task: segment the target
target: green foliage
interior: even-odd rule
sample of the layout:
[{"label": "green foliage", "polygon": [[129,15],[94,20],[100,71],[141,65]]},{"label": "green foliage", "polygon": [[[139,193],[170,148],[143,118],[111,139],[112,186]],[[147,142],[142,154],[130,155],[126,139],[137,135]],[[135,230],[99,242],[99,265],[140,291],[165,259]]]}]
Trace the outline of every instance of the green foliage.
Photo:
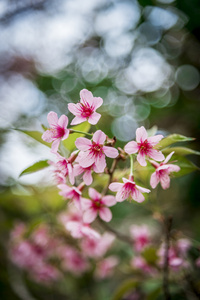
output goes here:
[{"label": "green foliage", "polygon": [[162,150],[163,154],[167,155],[171,153],[173,151],[174,151],[176,156],[177,155],[183,156],[192,154],[199,155],[200,155],[200,152],[198,151],[196,151],[192,149],[184,147],[168,147],[170,148],[166,148]]},{"label": "green foliage", "polygon": [[177,134],[174,134],[170,135],[162,139],[155,147],[157,149],[161,150],[171,145],[172,144],[179,142],[186,142],[195,140],[195,139],[190,137],[186,137],[182,135]]},{"label": "green foliage", "polygon": [[[68,138],[66,140],[62,141],[62,143],[67,150],[72,151],[76,148],[75,143],[76,139],[79,137],[84,136],[84,134],[77,133],[73,133],[71,134],[70,134]],[[83,122],[85,123],[82,123],[71,128],[71,129],[79,131],[88,132],[89,132],[91,125],[87,122]]]},{"label": "green foliage", "polygon": [[14,129],[25,134],[29,136],[40,143],[49,147],[51,147],[51,144],[46,142],[42,139],[42,134],[44,133],[37,131],[30,131],[18,129]]},{"label": "green foliage", "polygon": [[121,300],[122,298],[126,293],[131,291],[138,287],[139,284],[137,280],[133,279],[129,279],[125,281],[117,288],[117,290],[115,292],[113,297],[112,300]]},{"label": "green foliage", "polygon": [[23,175],[30,174],[38,171],[43,169],[47,167],[49,167],[48,160],[43,160],[38,162],[37,162],[32,165],[21,172],[19,176],[20,178]]},{"label": "green foliage", "polygon": [[146,249],[142,252],[142,256],[144,257],[148,264],[154,264],[156,262],[158,258],[157,253],[157,249],[153,247],[147,247],[149,248],[144,248]]}]

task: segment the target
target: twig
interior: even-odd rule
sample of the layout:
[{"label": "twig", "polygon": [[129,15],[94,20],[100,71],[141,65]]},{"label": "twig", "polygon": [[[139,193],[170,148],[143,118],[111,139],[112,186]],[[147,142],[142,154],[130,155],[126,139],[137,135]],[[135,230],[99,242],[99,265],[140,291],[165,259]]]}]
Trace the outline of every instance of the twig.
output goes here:
[{"label": "twig", "polygon": [[163,272],[163,283],[164,299],[166,300],[170,300],[171,298],[169,290],[169,255],[170,241],[170,235],[172,224],[172,217],[169,217],[164,220],[164,225],[165,243],[164,261]]},{"label": "twig", "polygon": [[121,233],[110,227],[107,223],[103,222],[99,217],[98,219],[99,223],[103,226],[101,227],[105,227],[103,228],[108,231],[113,233],[118,239],[123,241],[123,242],[127,243],[132,246],[133,244],[132,240],[127,236]]}]

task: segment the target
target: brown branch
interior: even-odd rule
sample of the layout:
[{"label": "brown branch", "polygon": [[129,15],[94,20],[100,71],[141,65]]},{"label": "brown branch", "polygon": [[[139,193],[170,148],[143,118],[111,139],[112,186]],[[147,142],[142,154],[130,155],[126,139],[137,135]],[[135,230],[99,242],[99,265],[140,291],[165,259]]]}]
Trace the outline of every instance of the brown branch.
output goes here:
[{"label": "brown branch", "polygon": [[132,246],[133,244],[132,240],[127,236],[121,233],[110,227],[107,223],[103,222],[99,217],[98,219],[99,223],[103,226],[101,227],[104,227],[104,229],[112,233],[120,240],[126,243],[127,243]]},{"label": "brown branch", "polygon": [[169,290],[169,257],[170,239],[170,235],[172,224],[172,217],[169,217],[164,220],[164,225],[165,243],[164,261],[163,272],[163,283],[164,299],[166,300],[170,300],[171,298]]}]

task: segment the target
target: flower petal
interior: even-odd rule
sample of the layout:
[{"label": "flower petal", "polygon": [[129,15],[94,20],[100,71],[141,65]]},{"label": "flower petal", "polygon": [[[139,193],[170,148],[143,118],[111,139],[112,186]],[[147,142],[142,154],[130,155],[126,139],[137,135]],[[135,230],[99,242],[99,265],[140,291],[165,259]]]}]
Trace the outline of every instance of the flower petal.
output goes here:
[{"label": "flower petal", "polygon": [[87,121],[87,118],[85,117],[79,116],[77,116],[71,121],[70,125],[76,125],[81,123]]},{"label": "flower petal", "polygon": [[93,104],[94,110],[95,110],[100,107],[103,103],[103,99],[100,97],[93,97]]},{"label": "flower petal", "polygon": [[103,150],[106,156],[112,158],[116,158],[119,154],[117,149],[112,147],[107,146],[103,146]]},{"label": "flower petal", "polygon": [[172,156],[175,152],[176,151],[172,151],[165,159],[163,163],[165,164],[170,160]]},{"label": "flower petal", "polygon": [[150,184],[153,189],[156,188],[157,184],[158,186],[159,181],[159,177],[156,173],[155,171],[151,176],[150,180]]},{"label": "flower petal", "polygon": [[147,193],[151,192],[149,189],[141,187],[141,186],[136,185],[136,188],[143,193]]},{"label": "flower petal", "polygon": [[99,211],[99,215],[102,220],[106,222],[109,222],[112,218],[112,214],[109,208],[105,207],[101,207]]},{"label": "flower petal", "polygon": [[63,116],[62,114],[58,121],[58,125],[62,127],[62,128],[66,128],[68,124],[68,117],[67,116],[63,114]]},{"label": "flower petal", "polygon": [[96,200],[99,199],[97,200],[101,199],[101,194],[98,192],[93,188],[89,188],[89,195],[92,200]]},{"label": "flower petal", "polygon": [[142,193],[137,189],[135,189],[132,193],[132,195],[131,195],[134,200],[139,203],[143,202],[145,199]]},{"label": "flower petal", "polygon": [[51,127],[57,126],[58,122],[58,118],[57,113],[56,113],[52,111],[48,113],[47,118],[48,122]]},{"label": "flower petal", "polygon": [[100,130],[98,130],[94,133],[93,137],[93,141],[98,144],[104,144],[104,143],[106,139],[106,137],[105,133]]},{"label": "flower petal", "polygon": [[96,158],[95,160],[94,158],[95,164],[100,173],[104,172],[105,166],[106,168],[106,164],[105,155],[103,154],[100,156],[99,154]]},{"label": "flower petal", "polygon": [[94,112],[89,116],[88,121],[91,125],[93,125],[97,124],[101,116],[102,115],[96,112]]},{"label": "flower petal", "polygon": [[150,149],[148,152],[148,156],[157,161],[163,161],[165,158],[161,151],[156,150],[154,149]]},{"label": "flower petal", "polygon": [[168,188],[169,188],[170,184],[170,177],[166,174],[162,174],[164,175],[160,176],[160,181],[161,185],[164,190]]},{"label": "flower petal", "polygon": [[129,154],[132,154],[137,152],[139,148],[137,143],[134,141],[130,141],[132,142],[127,143],[124,148],[125,152]]},{"label": "flower petal", "polygon": [[52,133],[51,130],[47,130],[43,133],[42,138],[43,140],[49,143],[53,141]]},{"label": "flower petal", "polygon": [[122,188],[123,184],[124,183],[114,182],[109,185],[109,189],[114,192],[116,192],[120,190]]},{"label": "flower petal", "polygon": [[155,146],[163,137],[163,135],[154,135],[156,136],[148,137],[147,139],[149,143],[153,146]]},{"label": "flower petal", "polygon": [[168,170],[171,174],[171,172],[176,172],[180,171],[180,167],[176,165],[170,164],[168,164]]},{"label": "flower petal", "polygon": [[91,208],[89,209],[83,213],[83,221],[86,223],[92,223],[94,221],[97,216],[97,211]]},{"label": "flower petal", "polygon": [[146,166],[147,164],[146,160],[145,159],[145,154],[143,152],[139,152],[137,156],[137,160],[141,166]]},{"label": "flower petal", "polygon": [[107,195],[102,198],[102,202],[107,206],[109,207],[115,205],[116,203],[116,198],[114,196],[110,195]]},{"label": "flower petal", "polygon": [[77,116],[78,115],[80,115],[80,105],[79,104],[69,103],[68,106],[68,110],[73,114]]},{"label": "flower petal", "polygon": [[145,130],[144,126],[142,126],[136,130],[136,141],[139,143],[145,141],[148,137],[146,129]]},{"label": "flower petal", "polygon": [[86,170],[83,176],[83,180],[87,186],[91,185],[93,180],[91,169],[90,170]]},{"label": "flower petal", "polygon": [[92,144],[90,140],[86,138],[82,137],[78,138],[77,138],[75,142],[76,147],[80,150],[83,151],[87,151],[90,147]]},{"label": "flower petal", "polygon": [[117,202],[121,202],[128,198],[130,194],[130,190],[125,188],[123,184],[123,187],[117,192],[116,197]]},{"label": "flower petal", "polygon": [[54,140],[51,146],[51,151],[52,153],[56,153],[58,150],[58,149],[60,143],[60,139],[55,139],[57,140]]},{"label": "flower petal", "polygon": [[92,205],[92,201],[89,199],[83,198],[82,196],[81,201],[81,206],[84,211],[89,209]]},{"label": "flower petal", "polygon": [[83,166],[81,167],[86,168],[92,165],[93,165],[94,161],[95,161],[95,157],[88,151],[84,152],[81,153],[80,151],[81,155],[79,161],[80,166]]},{"label": "flower petal", "polygon": [[84,104],[84,105],[88,103],[90,106],[93,106],[94,101],[93,98],[93,94],[89,91],[86,89],[84,89],[80,91],[80,98],[81,98],[80,102]]}]

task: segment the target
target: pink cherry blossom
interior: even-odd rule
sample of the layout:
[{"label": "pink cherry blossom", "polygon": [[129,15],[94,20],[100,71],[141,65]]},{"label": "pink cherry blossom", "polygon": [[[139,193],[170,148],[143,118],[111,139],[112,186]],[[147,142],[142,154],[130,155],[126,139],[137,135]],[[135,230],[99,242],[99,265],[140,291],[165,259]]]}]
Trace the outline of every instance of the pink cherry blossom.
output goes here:
[{"label": "pink cherry blossom", "polygon": [[117,202],[121,202],[128,198],[129,196],[134,200],[139,203],[143,202],[145,199],[142,193],[149,193],[150,191],[150,190],[139,186],[135,184],[135,183],[133,180],[133,176],[130,176],[129,179],[123,178],[122,179],[124,183],[122,183],[114,182],[109,185],[109,189],[114,192],[117,192],[116,197]]},{"label": "pink cherry blossom", "polygon": [[72,237],[79,239],[80,238],[87,237],[91,239],[96,239],[100,238],[100,234],[97,231],[90,227],[90,225],[81,221],[70,221],[65,224],[66,229],[71,233]]},{"label": "pink cherry blossom", "polygon": [[131,262],[131,265],[134,269],[138,269],[146,273],[151,274],[155,272],[155,270],[151,267],[153,266],[150,266],[142,256],[137,256],[133,258]]},{"label": "pink cherry blossom", "polygon": [[54,172],[56,176],[58,182],[63,183],[65,183],[66,182],[62,179],[68,177],[69,177],[69,180],[72,185],[74,184],[74,172],[72,162],[72,160],[70,156],[67,160],[67,158],[63,157],[57,153],[57,156],[58,160],[56,163],[52,162],[49,163],[54,166],[55,169]]},{"label": "pink cherry blossom", "polygon": [[99,279],[104,279],[112,276],[114,272],[114,268],[118,265],[119,261],[118,257],[113,255],[102,260],[97,263],[95,273],[95,277]]},{"label": "pink cherry blossom", "polygon": [[105,156],[112,158],[116,158],[118,155],[118,150],[112,147],[107,146],[103,146],[106,139],[106,135],[100,130],[99,130],[94,133],[92,141],[88,139],[83,137],[77,138],[75,144],[78,149],[81,150],[78,155],[79,163],[81,167],[86,168],[90,167],[94,164],[98,172],[103,172],[106,166],[106,163]]},{"label": "pink cherry blossom", "polygon": [[72,120],[71,125],[74,125],[79,124],[87,120],[90,124],[95,125],[99,120],[101,116],[100,114],[96,112],[96,109],[100,107],[101,106],[103,102],[102,98],[98,97],[93,97],[92,93],[86,89],[84,89],[80,91],[80,103],[74,104],[75,103],[70,103],[68,104],[68,108],[71,113],[75,115],[75,118]]},{"label": "pink cherry blossom", "polygon": [[[168,251],[168,264],[170,268],[174,271],[179,271],[183,266],[183,268],[188,266],[188,264],[184,257],[182,255],[175,246],[171,246]],[[159,261],[159,265],[162,266],[164,265],[166,249],[164,248],[166,247],[164,243],[163,243],[158,251]]]},{"label": "pink cherry blossom", "polygon": [[131,225],[130,232],[134,242],[134,246],[135,250],[139,252],[143,250],[148,244],[149,246],[150,240],[150,233],[148,227],[145,225],[140,226],[134,225],[132,227]]},{"label": "pink cherry blossom", "polygon": [[56,153],[58,150],[59,145],[61,140],[64,140],[68,138],[70,130],[68,128],[67,130],[68,121],[68,117],[64,115],[60,115],[62,116],[58,119],[57,113],[56,113],[52,111],[48,113],[47,119],[50,126],[50,129],[47,130],[43,133],[42,138],[45,141],[49,143],[53,142],[52,145],[51,150],[52,148],[52,152]]},{"label": "pink cherry blossom", "polygon": [[112,217],[112,213],[108,207],[112,206],[116,204],[116,200],[114,196],[110,195],[103,196],[94,189],[93,188],[89,188],[89,195],[91,199],[82,199],[82,208],[84,212],[83,214],[83,218],[84,222],[89,223],[93,222],[99,213],[100,218],[106,222],[110,221]]},{"label": "pink cherry blossom", "polygon": [[164,160],[164,155],[160,152],[162,151],[155,150],[153,147],[164,137],[161,135],[156,135],[152,137],[148,137],[146,129],[142,126],[136,130],[136,142],[132,141],[126,144],[124,148],[125,152],[129,154],[133,154],[138,152],[137,159],[137,160],[141,166],[146,166],[147,164],[145,159],[145,155],[157,161],[161,161]]},{"label": "pink cherry blossom", "polygon": [[81,246],[82,251],[89,257],[98,258],[98,257],[102,257],[108,250],[111,246],[115,238],[116,237],[112,234],[105,232],[103,235],[98,238],[85,237],[82,241]]},{"label": "pink cherry blossom", "polygon": [[153,161],[150,161],[152,164],[156,169],[156,171],[151,175],[150,184],[152,188],[156,188],[156,187],[158,184],[160,182],[163,189],[166,189],[170,187],[170,178],[169,176],[171,172],[176,172],[180,171],[180,167],[176,165],[171,164],[167,164],[174,152],[174,151],[170,153],[163,162],[159,164]]},{"label": "pink cherry blossom", "polygon": [[81,198],[82,192],[81,192],[83,185],[82,187],[82,183],[79,187],[75,187],[73,186],[71,187],[65,184],[62,184],[58,185],[58,188],[62,190],[58,193],[62,196],[67,199],[74,201],[75,206],[79,209],[81,210]]}]

